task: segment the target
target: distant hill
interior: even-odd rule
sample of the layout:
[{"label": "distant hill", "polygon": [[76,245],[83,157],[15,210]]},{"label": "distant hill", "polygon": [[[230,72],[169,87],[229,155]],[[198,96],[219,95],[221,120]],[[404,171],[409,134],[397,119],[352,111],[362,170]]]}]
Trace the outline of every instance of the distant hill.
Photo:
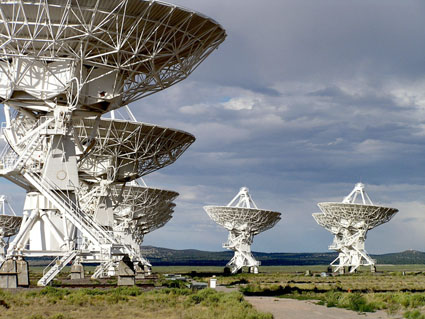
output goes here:
[{"label": "distant hill", "polygon": [[[149,246],[142,246],[142,253],[153,265],[162,266],[172,265],[209,266],[224,266],[233,256],[233,251],[224,251],[214,252],[197,250],[193,249],[179,250]],[[254,256],[265,266],[280,265],[326,265],[333,261],[338,255],[332,252],[326,253],[271,253],[253,252]],[[412,250],[408,250],[403,252],[378,255],[372,255],[372,258],[376,259],[378,264],[425,264],[425,253]]]},{"label": "distant hill", "polygon": [[397,253],[393,253],[378,255],[374,255],[373,258],[375,258],[379,264],[425,264],[425,252],[422,252],[414,250],[405,250],[407,251]]},{"label": "distant hill", "polygon": [[[142,254],[155,266],[225,266],[228,261],[232,258],[233,252],[228,250],[215,252],[198,250],[192,249],[178,250],[149,246],[142,246]],[[273,253],[253,252],[254,256],[259,260],[263,266],[273,266],[286,265],[290,266],[301,265],[327,265],[337,257],[337,254],[332,252],[320,253]],[[425,252],[411,250],[407,250],[403,252],[378,255],[371,255],[371,257],[377,260],[377,264],[425,264]],[[33,266],[47,266],[53,259],[52,257],[29,257],[25,259]]]}]

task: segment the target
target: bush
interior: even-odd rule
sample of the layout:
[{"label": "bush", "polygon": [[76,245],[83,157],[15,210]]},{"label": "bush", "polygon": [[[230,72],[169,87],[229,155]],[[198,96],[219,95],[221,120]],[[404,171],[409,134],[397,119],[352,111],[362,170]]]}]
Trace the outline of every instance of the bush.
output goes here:
[{"label": "bush", "polygon": [[371,312],[375,311],[375,308],[373,304],[367,302],[367,301],[364,296],[359,293],[354,293],[349,295],[349,302],[348,309],[355,311],[362,312]]},{"label": "bush", "polygon": [[425,319],[425,315],[423,314],[418,310],[414,310],[412,311],[408,311],[404,313],[404,317],[408,319]]},{"label": "bush", "polygon": [[57,288],[49,286],[48,286],[39,291],[40,296],[41,295],[50,296],[59,297],[59,299],[62,299],[65,295],[69,295],[71,293],[69,289],[63,288]]},{"label": "bush", "polygon": [[343,293],[331,291],[325,294],[324,303],[327,307],[338,307],[342,294]]}]

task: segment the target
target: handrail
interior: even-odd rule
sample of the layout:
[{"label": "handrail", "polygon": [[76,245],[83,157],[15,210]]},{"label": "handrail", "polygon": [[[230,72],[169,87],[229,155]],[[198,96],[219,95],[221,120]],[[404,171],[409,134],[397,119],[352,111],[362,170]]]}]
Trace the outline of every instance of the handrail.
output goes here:
[{"label": "handrail", "polygon": [[52,268],[60,258],[60,256],[58,256],[52,260],[43,270],[43,277],[44,277],[46,273],[50,270],[51,266]]}]

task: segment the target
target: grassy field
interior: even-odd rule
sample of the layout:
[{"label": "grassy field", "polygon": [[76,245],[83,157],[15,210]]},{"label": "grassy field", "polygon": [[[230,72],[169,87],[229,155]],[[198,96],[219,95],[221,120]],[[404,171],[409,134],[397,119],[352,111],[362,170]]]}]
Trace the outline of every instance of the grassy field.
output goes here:
[{"label": "grassy field", "polygon": [[[223,273],[224,267],[210,266],[154,266],[153,271],[160,273],[189,273],[193,271],[201,273]],[[323,272],[327,270],[328,265],[316,265],[312,266],[309,265],[305,266],[260,266],[260,273],[280,273],[278,272],[287,273],[304,273],[308,270],[315,272]],[[383,265],[377,265],[378,272],[382,271],[399,272],[418,272],[422,271],[425,272],[425,264],[421,264],[415,265],[416,264],[402,265],[390,265],[387,264]],[[365,268],[360,268],[360,272],[369,272],[369,268],[363,267]]]},{"label": "grassy field", "polygon": [[[21,318],[40,319],[44,318],[69,319],[84,317],[89,318],[131,318],[142,315],[146,318],[271,318],[270,314],[263,314],[256,311],[243,299],[243,295],[275,296],[284,298],[313,299],[328,307],[340,307],[362,312],[384,309],[391,313],[403,314],[405,318],[425,319],[425,265],[378,265],[378,273],[370,273],[369,268],[361,269],[357,274],[351,274],[321,277],[321,273],[327,270],[327,266],[278,266],[260,267],[261,273],[257,274],[242,273],[234,275],[224,275],[222,267],[188,267],[184,266],[154,267],[155,276],[142,282],[152,284],[148,290],[136,287],[128,288],[88,288],[80,289],[57,287],[66,286],[69,269],[65,269],[54,283],[55,287],[22,289],[11,291],[1,291],[0,296],[0,318]],[[207,282],[215,274],[218,284],[236,288],[236,292],[224,293],[208,289],[197,292],[185,288],[184,283],[168,281],[165,274],[181,274],[190,279]],[[42,267],[31,267],[31,282],[34,287],[41,274]],[[117,282],[113,279],[102,282],[112,286]],[[93,271],[95,267],[86,267],[87,276]],[[98,281],[87,281],[95,286]],[[305,276],[307,269],[313,275]]]},{"label": "grassy field", "polygon": [[[369,269],[365,268],[354,274],[339,275],[322,277],[321,273],[326,270],[327,266],[313,266],[261,267],[261,274],[255,274],[243,273],[232,276],[221,275],[217,277],[220,284],[237,287],[246,295],[271,296],[286,298],[318,300],[318,303],[329,307],[339,307],[361,312],[373,311],[381,309],[393,314],[400,314],[407,318],[425,319],[425,265],[386,265],[378,267],[378,273],[371,273]],[[202,273],[199,273],[197,279],[202,280]],[[308,269],[311,273],[310,277],[305,275]]]},{"label": "grassy field", "polygon": [[242,294],[238,292],[224,293],[209,289],[197,291],[181,288],[167,288],[144,291],[137,287],[106,289],[74,289],[48,287],[41,289],[29,290],[17,290],[9,292],[0,291],[0,318],[39,319],[75,319],[79,318],[102,319],[116,318],[125,319],[142,317],[159,319],[164,318],[197,318],[201,319],[216,318],[232,318],[271,319],[272,315],[257,312],[253,307],[244,300]]}]

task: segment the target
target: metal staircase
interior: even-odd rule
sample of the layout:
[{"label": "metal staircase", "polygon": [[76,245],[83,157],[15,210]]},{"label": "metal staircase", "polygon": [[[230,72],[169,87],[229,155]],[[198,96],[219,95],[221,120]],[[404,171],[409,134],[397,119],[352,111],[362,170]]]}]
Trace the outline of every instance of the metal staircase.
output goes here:
[{"label": "metal staircase", "polygon": [[[81,233],[90,242],[101,249],[93,251],[98,257],[102,264],[101,273],[111,266],[103,261],[110,260],[112,255],[122,255],[127,254],[132,258],[137,257],[136,251],[129,246],[122,243],[120,239],[115,237],[112,231],[100,225],[89,215],[84,212],[75,201],[76,192],[75,188],[68,191],[62,190],[52,181],[47,176],[40,174],[40,168],[37,163],[28,163],[33,153],[39,146],[43,140],[44,130],[53,119],[42,122],[44,123],[40,127],[29,134],[24,138],[27,144],[19,155],[10,147],[4,150],[0,162],[0,176],[3,176],[31,192],[35,189],[56,207],[61,213],[64,219],[69,220]],[[43,276],[38,283],[39,286],[45,286],[75,257],[83,252],[78,250],[69,250],[61,258],[57,258],[48,266],[49,270],[43,274]],[[12,257],[15,251],[9,251],[6,257]]]},{"label": "metal staircase", "polygon": [[114,266],[115,262],[115,261],[110,260],[99,265],[95,270],[95,271],[91,277],[91,279],[96,279],[104,277],[107,277],[108,275],[109,268]]},{"label": "metal staircase", "polygon": [[[0,162],[0,176],[3,176],[7,178],[10,176],[16,177],[25,166],[28,160],[29,160],[36,149],[41,143],[43,139],[41,138],[42,132],[54,119],[48,119],[41,124],[38,128],[34,130],[25,137],[15,144],[22,144],[22,140],[28,141],[20,156],[9,146],[3,150]],[[10,180],[13,182],[15,180]]]},{"label": "metal staircase", "polygon": [[[58,273],[74,258],[76,257],[79,252],[76,250],[71,250],[59,259],[59,257],[55,258],[44,270],[43,272],[43,276],[37,283],[38,286],[45,286],[52,280],[53,280]],[[47,271],[45,270],[50,269]]]},{"label": "metal staircase", "polygon": [[22,175],[43,195],[58,209],[60,210],[64,217],[73,223],[82,233],[86,237],[92,242],[99,245],[111,244],[109,245],[119,244],[113,236],[108,230],[101,226],[93,219],[78,207],[78,205],[70,198],[69,194],[63,191],[56,189],[54,183],[46,178],[42,178],[39,174],[31,172],[26,172]]}]

